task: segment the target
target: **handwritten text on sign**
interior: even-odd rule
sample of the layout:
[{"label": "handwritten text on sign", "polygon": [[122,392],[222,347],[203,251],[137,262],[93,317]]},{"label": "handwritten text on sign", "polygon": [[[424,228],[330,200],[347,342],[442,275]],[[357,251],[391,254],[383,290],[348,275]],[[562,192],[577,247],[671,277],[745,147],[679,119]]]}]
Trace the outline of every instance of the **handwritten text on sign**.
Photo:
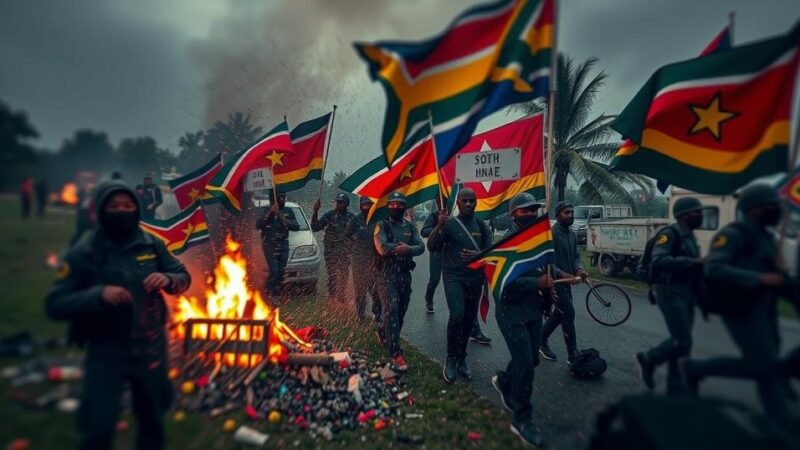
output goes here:
[{"label": "handwritten text on sign", "polygon": [[509,149],[495,150],[487,152],[480,152],[461,154],[456,155],[456,183],[518,180],[520,176],[520,148]]},{"label": "handwritten text on sign", "polygon": [[249,171],[245,180],[244,189],[247,192],[269,189],[272,189],[272,173],[271,168],[260,168]]}]

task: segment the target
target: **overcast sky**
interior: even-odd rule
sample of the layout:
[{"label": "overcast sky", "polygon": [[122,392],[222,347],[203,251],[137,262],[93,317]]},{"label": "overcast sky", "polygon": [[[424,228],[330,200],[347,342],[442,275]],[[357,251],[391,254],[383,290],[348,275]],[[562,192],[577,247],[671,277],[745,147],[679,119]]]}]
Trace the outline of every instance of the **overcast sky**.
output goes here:
[{"label": "overcast sky", "polygon": [[[325,113],[335,103],[339,105],[330,158],[331,169],[351,172],[368,159],[378,155],[385,101],[381,87],[369,81],[366,68],[352,49],[352,42],[385,39],[423,39],[441,32],[451,19],[473,2],[453,0],[358,1],[354,0],[70,0],[0,0],[0,99],[26,111],[41,134],[40,147],[55,148],[78,127],[107,131],[114,143],[125,137],[151,135],[163,146],[177,151],[177,140],[184,132],[204,128],[235,109],[251,113],[258,124],[269,129],[287,113],[291,125]],[[618,113],[657,66],[695,56],[728,22],[728,11],[736,11],[734,43],[742,43],[785,32],[800,16],[800,0],[561,0],[558,49],[579,61],[599,57],[598,69],[610,75],[594,112]],[[483,130],[504,119],[493,116],[479,127]]]}]

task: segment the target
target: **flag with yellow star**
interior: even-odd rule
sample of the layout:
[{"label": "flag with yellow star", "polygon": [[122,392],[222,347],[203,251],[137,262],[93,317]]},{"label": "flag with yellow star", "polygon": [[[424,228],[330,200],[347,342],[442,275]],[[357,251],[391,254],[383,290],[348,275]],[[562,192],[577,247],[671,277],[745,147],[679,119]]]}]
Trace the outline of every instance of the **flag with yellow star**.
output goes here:
[{"label": "flag with yellow star", "polygon": [[355,43],[356,52],[367,63],[370,77],[381,84],[386,93],[387,103],[382,139],[382,145],[386,163],[390,165],[399,157],[404,143],[428,118],[429,110],[433,116],[436,145],[439,160],[442,165],[467,142],[481,119],[511,104],[523,102],[547,95],[554,49],[555,33],[555,0],[502,0],[487,4],[480,4],[467,10],[456,18],[445,32],[434,38],[421,42],[401,42]]},{"label": "flag with yellow star", "polygon": [[286,157],[285,153],[292,152],[292,146],[288,126],[285,120],[258,139],[246,149],[232,158],[221,169],[208,184],[206,189],[209,194],[219,199],[226,207],[235,212],[241,212],[241,206],[244,190],[243,184],[249,171],[255,169],[280,166]]},{"label": "flag with yellow star", "polygon": [[290,134],[293,150],[291,154],[273,163],[273,168],[277,190],[285,192],[301,189],[311,179],[321,180],[326,144],[328,140],[328,135],[332,113],[328,113],[320,117],[301,123],[291,130]]},{"label": "flag with yellow star", "polygon": [[388,196],[396,190],[406,195],[407,209],[426,201],[435,199],[438,195],[439,179],[437,172],[432,139],[429,125],[424,125],[402,146],[400,155],[390,167],[386,166],[385,159],[381,156],[374,159],[362,167],[341,183],[340,188],[355,195],[370,197],[374,203],[367,218],[370,223],[388,217]]},{"label": "flag with yellow star", "polygon": [[192,246],[208,241],[210,236],[205,215],[200,203],[196,202],[190,207],[170,219],[164,220],[149,219],[140,221],[140,228],[145,232],[163,241],[166,247],[173,255],[177,255],[185,251]]},{"label": "flag with yellow star", "polygon": [[662,67],[649,80],[612,124],[612,128],[629,140],[615,155],[611,165],[613,169],[643,174],[692,191],[718,195],[729,194],[756,178],[787,170],[790,130],[791,108],[800,54],[800,26],[796,26],[789,34]]},{"label": "flag with yellow star", "polygon": [[206,193],[206,187],[209,182],[222,167],[222,160],[219,153],[207,163],[190,173],[178,178],[169,181],[168,183],[172,191],[181,210],[188,208],[198,201],[207,201],[214,198]]},{"label": "flag with yellow star", "polygon": [[778,188],[781,195],[787,200],[789,205],[796,210],[800,211],[800,169],[795,169],[794,173],[788,174],[779,181],[776,185]]}]

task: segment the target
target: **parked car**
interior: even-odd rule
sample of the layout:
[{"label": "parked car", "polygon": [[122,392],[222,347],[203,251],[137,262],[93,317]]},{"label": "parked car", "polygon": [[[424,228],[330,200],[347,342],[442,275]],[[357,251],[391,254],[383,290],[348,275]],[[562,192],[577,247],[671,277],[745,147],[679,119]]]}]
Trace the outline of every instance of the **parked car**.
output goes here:
[{"label": "parked car", "polygon": [[[309,222],[302,209],[297,203],[287,201],[286,205],[294,214],[299,226],[299,231],[289,233],[289,259],[285,270],[284,285],[292,285],[299,286],[302,290],[312,291],[316,290],[321,262],[321,254],[320,247],[310,227]],[[257,213],[262,216],[271,205],[269,198],[253,196],[253,202],[256,207],[264,209]]]}]

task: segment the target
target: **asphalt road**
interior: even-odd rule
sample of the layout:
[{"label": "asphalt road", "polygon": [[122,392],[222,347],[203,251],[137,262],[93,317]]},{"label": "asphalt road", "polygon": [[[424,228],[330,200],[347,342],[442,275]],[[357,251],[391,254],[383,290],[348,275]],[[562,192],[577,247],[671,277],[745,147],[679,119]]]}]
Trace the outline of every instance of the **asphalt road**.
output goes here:
[{"label": "asphalt road", "polygon": [[[576,325],[579,348],[595,347],[608,362],[608,371],[600,380],[586,381],[574,379],[569,374],[566,363],[566,353],[560,329],[552,336],[550,346],[559,356],[558,362],[542,361],[536,371],[533,397],[535,420],[544,431],[551,448],[561,449],[585,448],[591,435],[596,415],[625,395],[644,391],[634,360],[635,353],[658,343],[668,335],[657,306],[650,305],[643,291],[627,290],[633,304],[631,317],[621,326],[612,328],[599,325],[589,315],[585,306],[586,287],[577,285],[573,290],[576,313]],[[413,275],[413,292],[402,335],[434,360],[442,362],[445,357],[448,312],[441,282],[434,298],[435,313],[430,315],[425,312],[423,298],[428,278],[428,252],[416,259],[417,265]],[[484,331],[493,341],[489,347],[470,343],[468,361],[473,371],[473,379],[470,383],[475,391],[500,406],[499,397],[489,381],[497,370],[504,369],[510,358],[505,343],[494,318],[494,305],[489,311],[488,324],[481,324]],[[718,320],[704,321],[699,316],[695,326],[693,356],[702,358],[724,354],[737,355],[732,342]],[[701,394],[740,401],[755,408],[759,408],[754,382],[712,379],[701,385]],[[784,350],[800,345],[800,325],[795,321],[781,321],[781,327]],[[666,370],[664,366],[657,375],[658,388],[663,392]],[[447,385],[442,380],[443,390]]]}]

